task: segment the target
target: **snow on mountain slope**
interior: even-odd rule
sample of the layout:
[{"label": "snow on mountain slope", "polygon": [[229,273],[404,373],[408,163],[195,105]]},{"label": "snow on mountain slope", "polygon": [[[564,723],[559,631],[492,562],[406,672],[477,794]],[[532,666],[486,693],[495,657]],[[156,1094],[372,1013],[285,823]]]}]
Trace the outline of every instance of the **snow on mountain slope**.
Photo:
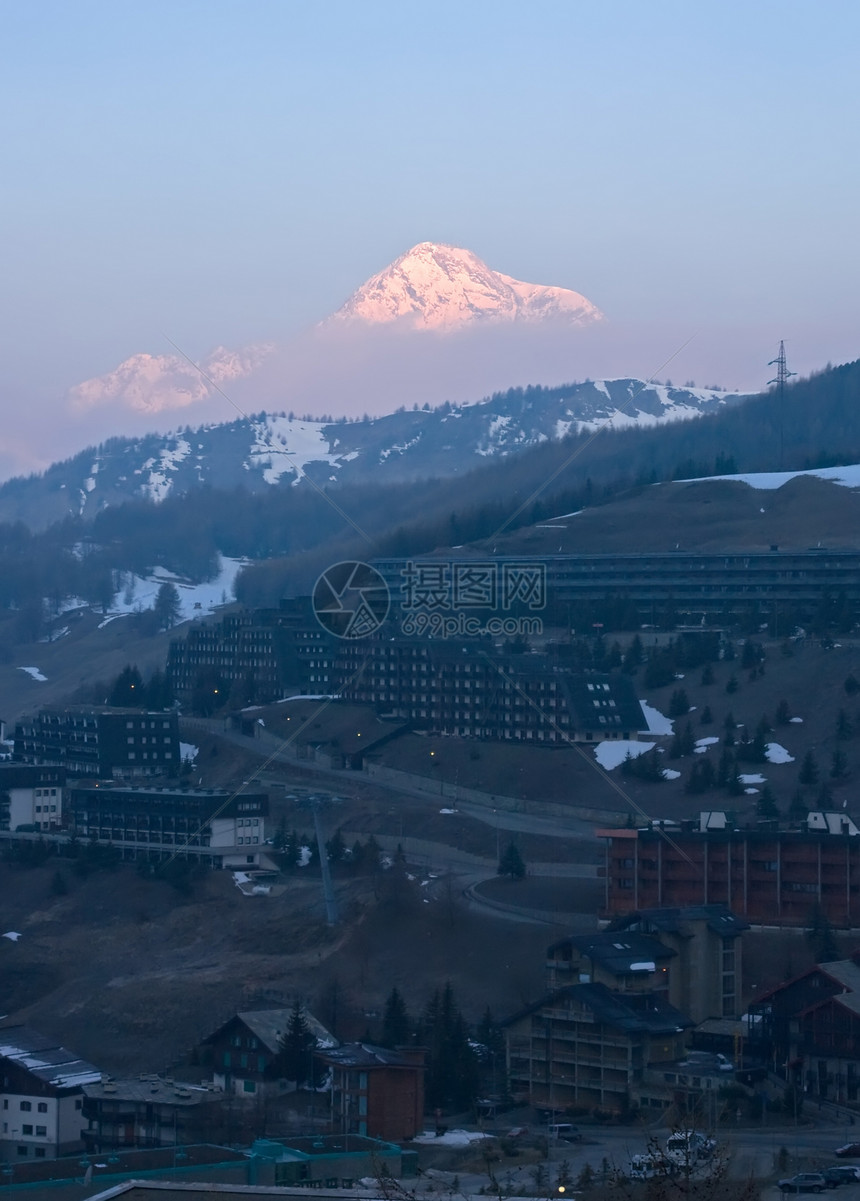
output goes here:
[{"label": "snow on mountain slope", "polygon": [[458,475],[493,457],[516,454],[539,443],[599,427],[654,426],[672,421],[692,419],[742,400],[741,394],[647,384],[629,378],[566,385],[554,388],[515,388],[474,403],[398,411],[376,419],[316,421],[283,414],[266,414],[159,435],[112,439],[48,469],[42,476],[12,480],[0,486],[0,520],[23,520],[36,529],[69,514],[90,516],[103,507],[138,497],[158,501],[205,484],[224,489],[240,487],[255,491],[272,486],[299,485],[306,474],[315,484],[385,482]]},{"label": "snow on mountain slope", "polygon": [[446,331],[477,321],[538,321],[550,318],[563,318],[578,324],[600,320],[603,314],[582,295],[572,290],[523,282],[493,270],[470,250],[424,241],[415,246],[361,286],[329,320],[357,320],[373,324],[402,321],[413,328]]},{"label": "snow on mountain slope", "polygon": [[[727,480],[744,483],[756,490],[776,490],[791,480],[800,477],[813,477],[830,481],[836,484],[854,489],[860,488],[860,465],[845,465],[833,467],[824,467],[804,470],[737,474],[728,476],[714,476],[697,478],[697,483],[713,480]],[[681,483],[691,481],[677,481]]]}]

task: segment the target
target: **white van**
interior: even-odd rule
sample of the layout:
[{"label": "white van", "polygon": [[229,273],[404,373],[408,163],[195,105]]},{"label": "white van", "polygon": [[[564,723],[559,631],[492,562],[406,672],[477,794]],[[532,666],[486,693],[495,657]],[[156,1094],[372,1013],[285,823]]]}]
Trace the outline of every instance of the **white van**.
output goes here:
[{"label": "white van", "polygon": [[575,1141],[581,1139],[582,1135],[578,1127],[570,1123],[555,1123],[548,1126],[548,1135],[549,1139],[554,1140]]}]

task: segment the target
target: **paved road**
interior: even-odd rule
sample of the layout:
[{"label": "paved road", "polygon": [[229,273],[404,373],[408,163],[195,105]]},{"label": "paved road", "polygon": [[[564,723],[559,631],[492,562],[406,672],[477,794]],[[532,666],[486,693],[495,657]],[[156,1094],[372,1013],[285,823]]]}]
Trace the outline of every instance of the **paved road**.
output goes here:
[{"label": "paved road", "polygon": [[[258,737],[250,737],[226,728],[221,720],[191,719],[182,718],[192,727],[196,725],[214,736],[229,742],[264,760],[293,766],[335,785],[338,791],[353,792],[357,787],[370,788],[399,795],[406,795],[432,804],[439,800],[425,791],[366,777],[354,771],[325,768],[311,761],[298,759],[289,749],[285,749],[284,741],[262,728]],[[455,805],[459,811],[491,827],[513,832],[529,832],[559,838],[595,841],[594,824],[574,816],[539,816],[499,810],[458,800]],[[261,784],[265,777],[257,777]],[[284,781],[271,781],[280,784]]]},{"label": "paved road", "polygon": [[[720,1150],[716,1162],[724,1166],[730,1179],[739,1180],[771,1178],[778,1174],[790,1176],[799,1170],[811,1170],[811,1162],[795,1166],[794,1157],[816,1162],[821,1166],[839,1163],[860,1163],[856,1161],[836,1159],[832,1151],[845,1140],[842,1126],[824,1125],[818,1128],[785,1126],[776,1127],[717,1129],[716,1134]],[[574,1183],[586,1163],[598,1176],[604,1167],[626,1170],[633,1154],[641,1154],[655,1145],[663,1146],[670,1130],[656,1125],[634,1127],[582,1127],[584,1139],[573,1143],[550,1142],[548,1156],[542,1165],[545,1183],[536,1188],[534,1163],[519,1166],[516,1160],[509,1160],[493,1169],[504,1194],[526,1189],[536,1196],[547,1196],[561,1173]],[[462,1193],[476,1195],[488,1182],[486,1173],[430,1172],[437,1185],[448,1184],[458,1174]],[[839,1201],[860,1201],[859,1183],[839,1188]],[[785,1173],[777,1173],[776,1165],[782,1147],[789,1153],[790,1161]],[[775,1186],[768,1186],[762,1194],[766,1201],[779,1201],[781,1195]],[[503,1135],[509,1127],[501,1119],[491,1130]],[[695,1171],[695,1176],[706,1176],[711,1170],[705,1166]]]}]

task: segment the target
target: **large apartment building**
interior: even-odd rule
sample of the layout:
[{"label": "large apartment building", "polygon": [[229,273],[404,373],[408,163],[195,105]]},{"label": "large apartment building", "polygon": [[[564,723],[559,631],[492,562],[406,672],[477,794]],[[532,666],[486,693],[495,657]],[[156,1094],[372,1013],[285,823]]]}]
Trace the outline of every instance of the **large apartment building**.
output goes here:
[{"label": "large apartment building", "polygon": [[[860,551],[815,549],[782,552],[775,546],[769,550],[696,552],[678,549],[661,553],[561,554],[538,556],[490,556],[488,563],[499,574],[508,569],[544,571],[547,609],[561,614],[568,605],[603,603],[607,597],[628,598],[637,608],[643,621],[647,622],[670,607],[682,613],[713,616],[755,608],[771,617],[775,606],[814,611],[825,595],[844,596],[850,608],[860,617]],[[411,601],[408,592],[410,578],[418,569],[455,571],[459,560],[438,556],[413,560],[381,559],[372,562],[387,583],[394,604]],[[476,555],[462,559],[465,565],[486,566]]]},{"label": "large apartment building", "polygon": [[342,677],[336,689],[345,700],[373,705],[380,715],[407,721],[416,729],[451,735],[558,745],[572,741],[597,742],[609,739],[635,739],[647,725],[630,678],[619,674],[572,673],[550,654],[502,654],[490,644],[436,642],[424,639],[379,639],[345,644],[341,655]]},{"label": "large apartment building", "polygon": [[224,790],[80,785],[71,787],[69,797],[69,821],[72,831],[83,840],[89,839],[116,847],[125,859],[148,859],[154,861],[176,857],[194,859],[212,867],[250,867],[259,865],[265,848],[265,820],[268,813],[268,795],[260,793],[231,793]]},{"label": "large apartment building", "polygon": [[177,713],[143,711],[138,709],[74,706],[65,708],[44,708],[32,717],[22,719],[15,727],[14,758],[17,762],[63,768],[68,775],[103,779],[126,776],[177,775],[181,764]]},{"label": "large apartment building", "polygon": [[604,913],[610,917],[656,907],[724,904],[749,922],[790,927],[808,927],[813,910],[819,908],[833,925],[852,928],[860,924],[860,831],[844,813],[811,813],[803,829],[779,829],[766,822],[758,829],[738,828],[723,814],[702,814],[698,822],[683,822],[680,828],[605,829],[597,832],[606,840],[605,893]]}]

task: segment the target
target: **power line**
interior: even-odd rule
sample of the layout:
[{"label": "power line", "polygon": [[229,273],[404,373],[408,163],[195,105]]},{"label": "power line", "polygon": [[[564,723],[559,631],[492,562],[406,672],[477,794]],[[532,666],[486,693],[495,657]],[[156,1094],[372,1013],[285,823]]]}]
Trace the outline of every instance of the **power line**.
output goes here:
[{"label": "power line", "polygon": [[768,386],[775,384],[777,388],[777,394],[779,410],[779,436],[780,440],[779,453],[779,470],[783,470],[784,464],[784,394],[786,381],[797,373],[787,370],[784,341],[780,340],[778,356],[767,365],[777,365],[777,373],[775,378],[768,381]]}]

